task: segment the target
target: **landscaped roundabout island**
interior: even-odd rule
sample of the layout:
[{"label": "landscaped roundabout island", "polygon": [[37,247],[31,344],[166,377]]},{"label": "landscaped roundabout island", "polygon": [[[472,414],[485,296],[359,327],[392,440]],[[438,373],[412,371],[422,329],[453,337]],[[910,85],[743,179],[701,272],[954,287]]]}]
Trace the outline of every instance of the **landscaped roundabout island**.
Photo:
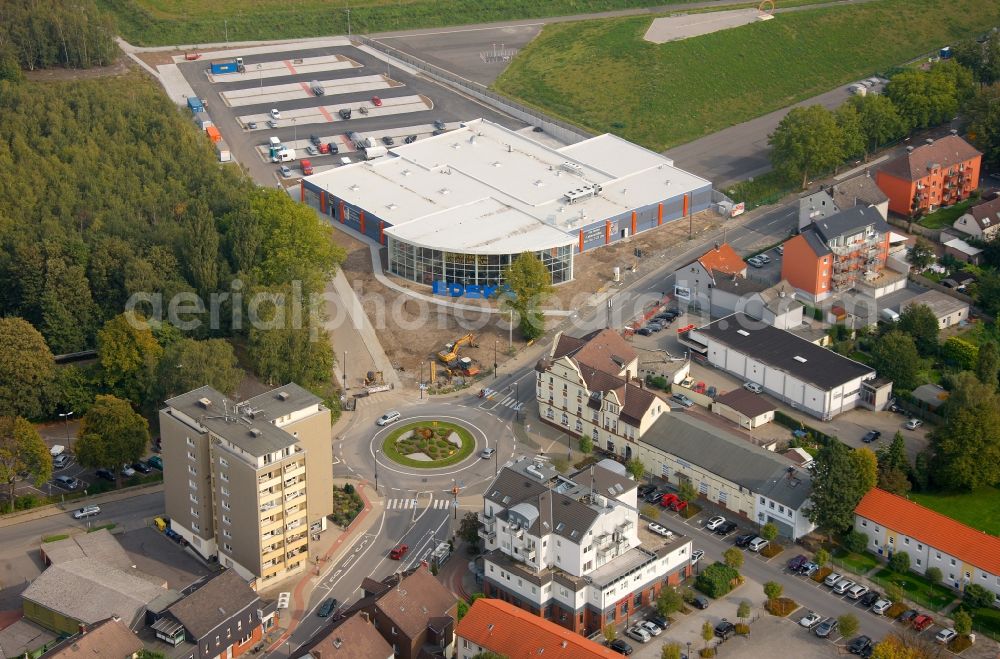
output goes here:
[{"label": "landscaped roundabout island", "polygon": [[431,420],[427,421],[412,422],[396,428],[383,441],[381,450],[386,457],[401,465],[412,467],[429,469],[449,466],[459,463],[470,455],[475,449],[476,443],[470,431],[460,425],[449,422]]}]

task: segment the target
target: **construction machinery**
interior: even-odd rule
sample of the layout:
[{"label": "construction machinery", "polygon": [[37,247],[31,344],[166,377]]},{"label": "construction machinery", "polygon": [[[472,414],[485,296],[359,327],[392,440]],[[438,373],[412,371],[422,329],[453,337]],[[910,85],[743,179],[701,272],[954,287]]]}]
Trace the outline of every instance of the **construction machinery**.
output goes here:
[{"label": "construction machinery", "polygon": [[365,387],[384,384],[383,373],[380,371],[368,371],[365,376],[364,381],[364,385]]},{"label": "construction machinery", "polygon": [[481,372],[477,364],[471,359],[467,357],[463,357],[452,361],[447,364],[447,371],[450,376],[454,376],[458,375],[462,376],[471,377],[477,375]]},{"label": "construction machinery", "polygon": [[437,354],[438,359],[443,363],[447,365],[455,361],[458,357],[458,352],[461,346],[467,344],[473,347],[478,347],[474,342],[474,335],[469,333],[450,343],[446,344],[445,349]]}]

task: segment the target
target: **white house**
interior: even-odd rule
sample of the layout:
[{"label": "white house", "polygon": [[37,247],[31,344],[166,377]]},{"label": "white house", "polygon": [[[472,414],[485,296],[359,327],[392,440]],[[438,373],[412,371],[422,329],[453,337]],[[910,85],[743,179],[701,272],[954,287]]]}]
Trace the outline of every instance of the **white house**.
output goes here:
[{"label": "white house", "polygon": [[918,305],[925,305],[930,309],[938,321],[940,329],[945,329],[968,319],[969,304],[947,294],[936,290],[929,290],[902,303],[900,308],[901,312],[910,307]]},{"label": "white house", "polygon": [[727,243],[718,244],[693,262],[676,270],[674,274],[675,287],[674,292],[679,304],[686,304],[695,308],[708,309],[711,303],[711,290],[718,279],[735,276],[745,278],[747,270],[747,265],[739,254]]},{"label": "white house", "polygon": [[968,236],[987,242],[993,239],[1000,231],[1000,195],[991,200],[984,202],[972,207],[964,214],[953,222],[954,229]]},{"label": "white house", "polygon": [[799,203],[799,230],[815,221],[833,215],[841,211],[858,205],[871,206],[877,209],[883,219],[887,219],[889,199],[868,175],[860,175],[835,184],[829,187],[823,187],[817,192],[801,197]]}]

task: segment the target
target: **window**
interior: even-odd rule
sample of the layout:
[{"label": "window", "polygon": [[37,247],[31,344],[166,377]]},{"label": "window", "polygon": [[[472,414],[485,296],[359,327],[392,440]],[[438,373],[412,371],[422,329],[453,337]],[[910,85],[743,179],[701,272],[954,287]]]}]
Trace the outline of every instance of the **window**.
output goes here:
[{"label": "window", "polygon": [[907,537],[905,538],[904,539],[904,545],[909,545],[909,538]]},{"label": "window", "polygon": [[220,466],[224,467],[228,467],[229,466],[228,462],[225,458],[221,457],[219,459]]},{"label": "window", "polygon": [[699,484],[699,493],[702,495],[707,495],[709,490],[708,482],[700,481]]},{"label": "window", "polygon": [[766,504],[766,502],[764,498],[762,497],[760,497],[759,502],[762,506]]},{"label": "window", "polygon": [[194,460],[196,459],[194,452],[190,451],[188,451],[187,455],[189,459]]},{"label": "window", "polygon": [[189,487],[196,490],[198,487],[197,483],[193,480],[189,480]]},{"label": "window", "polygon": [[608,452],[613,453],[615,452],[615,447],[613,441],[609,438],[607,442],[607,448]]},{"label": "window", "polygon": [[955,566],[956,565],[956,561],[953,557],[951,560],[950,558],[950,564],[951,566]]},{"label": "window", "polygon": [[231,538],[232,536],[231,532],[227,529],[225,530],[223,530],[223,536],[226,538]]},{"label": "window", "polygon": [[200,525],[197,523],[193,523],[192,522],[191,527],[193,531],[200,532]]},{"label": "window", "polygon": [[920,543],[917,544],[917,549],[919,550],[923,550],[924,546]]},{"label": "window", "polygon": [[635,593],[633,601],[634,606],[639,607],[637,606],[641,606],[642,602],[642,592],[640,591]]},{"label": "window", "polygon": [[188,465],[188,468],[189,474],[193,475],[197,475],[197,470],[194,466]]},{"label": "window", "polygon": [[547,418],[551,420],[554,418],[554,414],[552,408],[547,408],[546,413],[546,418]]},{"label": "window", "polygon": [[197,496],[196,495],[192,493],[193,494],[189,494],[189,499],[190,497],[191,502],[197,505],[199,500]]},{"label": "window", "polygon": [[661,468],[661,474],[663,478],[668,479],[669,477],[669,469],[668,464],[664,463]]},{"label": "window", "polygon": [[228,500],[223,499],[221,503],[222,508],[226,510],[230,510],[232,508],[231,507],[228,501]]},{"label": "window", "polygon": [[229,496],[230,492],[228,488],[222,486],[221,490],[221,494],[224,496]]},{"label": "window", "polygon": [[[598,429],[594,428],[592,432],[592,438],[594,442],[598,441],[599,437]],[[597,421],[596,417],[596,413],[595,416],[595,420],[594,418],[595,423]]]},{"label": "window", "polygon": [[888,544],[893,545],[894,543],[894,537],[889,537],[888,540]]},{"label": "window", "polygon": [[230,516],[224,514],[222,517],[225,524],[231,524],[232,521]]},{"label": "window", "polygon": [[936,560],[941,560],[941,554],[940,552],[936,552]]},{"label": "window", "polygon": [[861,526],[863,527],[867,527],[868,525],[867,520],[862,520],[861,522]]},{"label": "window", "polygon": [[220,476],[221,480],[225,482],[229,482],[229,478],[227,473],[225,472],[220,472]]},{"label": "window", "polygon": [[917,560],[916,558],[916,564],[918,567],[922,565],[922,560],[918,558]]},{"label": "window", "polygon": [[569,426],[569,422],[568,415],[564,412],[562,415],[561,420],[561,424],[565,426]]},{"label": "window", "polygon": [[785,511],[785,509],[783,505],[779,505],[778,507],[779,513],[784,513]]},{"label": "window", "polygon": [[774,509],[775,508],[775,504],[774,501],[769,501],[769,507],[770,509]]},{"label": "window", "polygon": [[582,421],[578,418],[576,421],[576,431],[578,432],[582,432],[583,430],[583,426]]},{"label": "window", "polygon": [[195,445],[193,440],[191,437],[187,437],[186,439],[187,443],[189,446],[193,446]]},{"label": "window", "polygon": [[197,510],[193,507],[190,510],[191,516],[195,518],[199,518],[199,514]]}]

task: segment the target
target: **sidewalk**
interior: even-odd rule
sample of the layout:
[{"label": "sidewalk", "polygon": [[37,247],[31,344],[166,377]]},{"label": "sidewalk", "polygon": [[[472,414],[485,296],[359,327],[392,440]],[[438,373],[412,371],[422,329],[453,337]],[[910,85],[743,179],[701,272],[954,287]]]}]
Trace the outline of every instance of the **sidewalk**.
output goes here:
[{"label": "sidewalk", "polygon": [[78,508],[84,505],[101,504],[123,500],[129,498],[162,492],[163,486],[162,481],[155,484],[135,486],[72,500],[68,502],[52,504],[24,511],[11,513],[0,516],[0,528],[63,514],[70,510]]}]

